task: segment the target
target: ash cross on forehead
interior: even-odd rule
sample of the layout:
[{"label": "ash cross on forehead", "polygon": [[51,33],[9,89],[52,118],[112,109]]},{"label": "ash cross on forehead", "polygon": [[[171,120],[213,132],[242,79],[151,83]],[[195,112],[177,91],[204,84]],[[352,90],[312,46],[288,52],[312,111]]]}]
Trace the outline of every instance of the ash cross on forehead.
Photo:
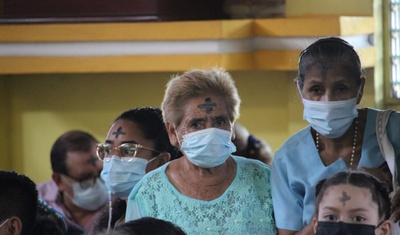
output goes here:
[{"label": "ash cross on forehead", "polygon": [[123,127],[119,127],[116,132],[111,133],[115,135],[115,138],[118,138],[119,135],[124,135],[127,133],[123,131],[122,128]]},{"label": "ash cross on forehead", "polygon": [[207,114],[211,113],[214,110],[212,109],[218,105],[214,102],[213,103],[210,97],[207,97],[204,104],[198,105],[198,108],[201,109],[205,109]]},{"label": "ash cross on forehead", "polygon": [[339,198],[339,201],[343,203],[343,207],[344,205],[345,207],[346,201],[351,200],[351,198],[347,193],[343,191],[342,195],[343,196]]}]

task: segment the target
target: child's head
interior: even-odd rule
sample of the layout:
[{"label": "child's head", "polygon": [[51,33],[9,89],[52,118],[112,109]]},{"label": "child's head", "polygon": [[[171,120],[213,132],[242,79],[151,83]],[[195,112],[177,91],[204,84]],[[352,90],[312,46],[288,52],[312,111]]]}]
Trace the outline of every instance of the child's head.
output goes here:
[{"label": "child's head", "polygon": [[[320,181],[316,187],[316,200],[314,226],[314,231],[318,234],[347,234],[342,230],[351,231],[349,230],[357,231],[357,234],[389,234],[391,228],[391,224],[389,220],[390,212],[390,206],[389,191],[387,186],[372,175],[362,172],[341,172],[325,180]],[[339,223],[331,223],[333,222],[341,222]],[[338,231],[334,232],[335,228]]]}]

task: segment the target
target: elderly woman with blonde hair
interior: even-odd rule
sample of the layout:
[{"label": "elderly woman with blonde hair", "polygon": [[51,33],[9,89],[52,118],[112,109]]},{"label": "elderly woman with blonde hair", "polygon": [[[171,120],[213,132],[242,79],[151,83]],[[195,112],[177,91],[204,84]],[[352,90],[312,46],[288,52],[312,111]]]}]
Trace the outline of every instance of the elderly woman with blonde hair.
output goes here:
[{"label": "elderly woman with blonde hair", "polygon": [[183,154],[181,158],[168,163],[146,175],[134,188],[129,197],[126,217],[127,221],[145,217],[153,217],[169,221],[181,227],[189,234],[277,234],[274,222],[271,196],[270,179],[270,167],[262,162],[232,155],[236,148],[232,141],[234,137],[233,126],[239,115],[240,98],[232,77],[222,68],[203,69],[195,69],[187,71],[183,75],[174,77],[168,82],[162,106],[163,116],[172,145],[179,147]]}]

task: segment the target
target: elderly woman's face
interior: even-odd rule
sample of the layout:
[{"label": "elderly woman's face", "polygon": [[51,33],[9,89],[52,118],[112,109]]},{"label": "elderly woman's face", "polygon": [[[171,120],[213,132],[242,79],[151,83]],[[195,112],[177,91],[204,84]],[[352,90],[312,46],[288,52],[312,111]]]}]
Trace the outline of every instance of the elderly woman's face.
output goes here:
[{"label": "elderly woman's face", "polygon": [[[304,84],[303,88],[301,92],[304,99],[316,101],[335,101],[352,99],[358,95],[359,87],[356,82],[356,78],[350,76],[348,72],[340,66],[333,66],[330,68],[322,68],[314,66],[309,69],[305,75]],[[357,102],[358,104],[361,98],[361,93]]]},{"label": "elderly woman's face", "polygon": [[233,124],[230,120],[227,108],[224,102],[218,97],[214,95],[209,95],[207,96],[203,96],[190,99],[186,101],[183,113],[183,117],[180,124],[177,128],[177,131],[180,137],[185,134],[208,128],[218,128],[230,131],[232,130]]}]

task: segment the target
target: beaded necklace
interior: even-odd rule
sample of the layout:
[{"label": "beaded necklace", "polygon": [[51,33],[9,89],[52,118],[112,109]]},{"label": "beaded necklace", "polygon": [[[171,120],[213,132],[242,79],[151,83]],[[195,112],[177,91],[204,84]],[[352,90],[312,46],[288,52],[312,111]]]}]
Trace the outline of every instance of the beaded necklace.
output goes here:
[{"label": "beaded necklace", "polygon": [[[356,142],[357,138],[358,124],[358,120],[356,117],[355,121],[354,136],[353,143],[352,152],[350,160],[350,168],[352,168],[355,154]],[[319,134],[320,133],[316,132],[316,146],[318,152],[319,150]]]}]

